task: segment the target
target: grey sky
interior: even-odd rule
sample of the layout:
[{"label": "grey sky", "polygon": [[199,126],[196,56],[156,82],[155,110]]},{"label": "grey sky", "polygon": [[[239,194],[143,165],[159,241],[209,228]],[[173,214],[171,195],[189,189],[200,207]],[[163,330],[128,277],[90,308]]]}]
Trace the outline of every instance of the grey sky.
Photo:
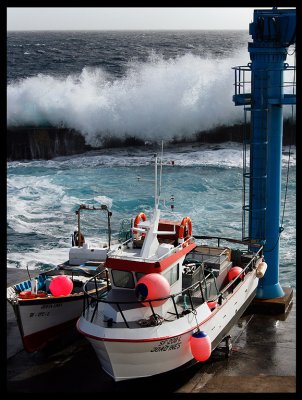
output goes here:
[{"label": "grey sky", "polygon": [[97,8],[93,7],[65,7],[61,8],[55,7],[7,7],[7,30],[14,30],[113,30],[122,29],[126,30],[147,29],[241,29],[248,30],[248,24],[252,21],[254,8],[244,7],[217,7],[213,8],[197,7],[113,7],[101,7]]}]

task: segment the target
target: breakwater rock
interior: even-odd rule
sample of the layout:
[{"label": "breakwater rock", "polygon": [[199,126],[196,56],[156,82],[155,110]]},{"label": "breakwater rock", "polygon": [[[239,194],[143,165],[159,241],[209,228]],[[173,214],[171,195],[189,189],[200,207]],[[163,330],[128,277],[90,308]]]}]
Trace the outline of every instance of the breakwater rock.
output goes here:
[{"label": "breakwater rock", "polygon": [[[108,148],[134,146],[138,147],[146,144],[145,140],[134,136],[125,135],[123,138],[111,136],[102,136],[101,145],[96,147],[86,144],[84,135],[74,130],[65,128],[47,127],[8,127],[7,132],[7,161],[42,159],[51,159],[58,156],[62,156],[80,154],[90,150],[94,150]],[[218,127],[208,131],[202,131],[190,136],[176,137],[171,140],[171,144],[200,143],[206,144],[207,143],[242,142],[244,135],[251,131],[248,125],[245,129],[242,125],[238,125]],[[296,124],[285,119],[283,130],[283,145],[296,144]]]},{"label": "breakwater rock", "polygon": [[91,149],[91,147],[85,143],[85,139],[79,132],[64,128],[42,127],[19,127],[15,128],[7,128],[7,158],[9,161],[20,160],[47,159],[51,159],[57,156],[79,154]]}]

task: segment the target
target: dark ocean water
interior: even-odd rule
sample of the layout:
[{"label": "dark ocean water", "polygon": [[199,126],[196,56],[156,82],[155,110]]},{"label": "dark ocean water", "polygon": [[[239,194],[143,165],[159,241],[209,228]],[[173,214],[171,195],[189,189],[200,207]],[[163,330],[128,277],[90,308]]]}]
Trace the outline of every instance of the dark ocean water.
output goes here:
[{"label": "dark ocean water", "polygon": [[[38,125],[63,126],[76,129],[85,136],[87,143],[94,144],[102,135],[117,136],[133,135],[145,139],[168,140],[176,136],[189,136],[202,130],[244,121],[242,107],[235,107],[232,101],[234,78],[233,66],[246,64],[250,61],[247,46],[249,36],[247,31],[180,31],[154,32],[150,31],[94,32],[7,32],[7,120],[9,126]],[[65,261],[68,257],[68,249],[71,243],[70,236],[76,226],[75,209],[82,203],[91,204],[107,203],[113,211],[113,236],[118,237],[120,220],[134,216],[141,211],[149,212],[153,203],[153,187],[151,183],[138,182],[136,178],[140,175],[150,180],[153,176],[152,151],[132,148],[125,150],[105,150],[100,153],[25,162],[9,162],[7,172],[7,197],[8,267],[33,268]],[[163,179],[163,198],[175,197],[175,220],[189,214],[193,221],[193,234],[215,235],[241,238],[242,150],[239,144],[228,143],[218,146],[194,146],[170,149],[165,152],[165,159],[175,161],[175,168],[165,167]],[[280,282],[284,285],[295,286],[296,246],[296,166],[295,149],[291,148],[288,191],[284,219],[284,229],[280,241]],[[88,220],[85,234],[107,238],[102,220]],[[287,175],[288,149],[285,147],[282,162],[282,206],[284,199]],[[163,217],[170,217],[170,212],[165,208]],[[289,107],[284,107],[285,113],[291,114]],[[292,57],[288,56],[288,64],[293,64]]]},{"label": "dark ocean water", "polygon": [[30,77],[40,73],[60,77],[67,76],[71,74],[78,74],[86,67],[94,67],[103,69],[114,79],[126,75],[129,68],[129,63],[148,63],[153,54],[161,56],[166,60],[180,57],[189,53],[202,58],[226,58],[231,57],[247,45],[248,35],[247,31],[111,31],[56,31],[16,32],[10,31],[7,36],[8,78],[9,84],[17,79]]}]

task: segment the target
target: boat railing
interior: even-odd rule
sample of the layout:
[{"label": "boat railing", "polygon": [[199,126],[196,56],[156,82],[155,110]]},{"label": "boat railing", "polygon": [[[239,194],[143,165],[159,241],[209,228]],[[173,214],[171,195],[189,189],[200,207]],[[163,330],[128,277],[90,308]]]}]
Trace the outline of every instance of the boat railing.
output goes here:
[{"label": "boat railing", "polygon": [[[136,305],[139,307],[142,303],[148,303],[153,317],[154,321],[158,321],[158,316],[154,309],[155,302],[162,301],[166,301],[170,299],[173,305],[174,313],[175,317],[178,319],[190,312],[194,312],[196,308],[208,300],[206,290],[206,278],[199,280],[188,287],[177,293],[164,297],[141,301],[117,301],[107,300],[107,295],[110,289],[110,285],[108,272],[106,269],[107,290],[97,290],[97,285],[98,276],[105,272],[103,271],[90,279],[84,286],[83,316],[93,322],[93,321],[98,310],[99,303],[103,303],[110,304],[116,307],[120,313],[123,320],[127,328],[130,328],[129,322],[125,315],[125,310],[123,310],[123,306]],[[233,291],[239,281],[244,281],[246,273],[256,267],[256,263],[262,251],[262,245],[259,249],[247,263],[242,270],[242,273],[238,275],[231,281],[210,300],[216,302],[221,306],[225,293],[228,291]],[[93,293],[88,293],[87,285],[94,281],[96,289]],[[183,299],[184,309],[181,313],[176,305],[179,304],[179,299]],[[91,317],[89,309],[93,305],[93,311]]]},{"label": "boat railing", "polygon": [[246,264],[242,270],[242,272],[236,276],[236,277],[220,290],[218,294],[211,300],[219,302],[217,303],[221,305],[224,298],[224,294],[226,294],[230,289],[231,291],[234,287],[234,283],[236,285],[239,281],[243,281],[245,276],[248,271],[253,269],[256,268],[256,262],[262,254],[263,248],[263,246],[260,246],[258,250],[253,256],[250,261]]},{"label": "boat railing", "polygon": [[260,248],[261,247],[262,249],[262,245],[258,242],[261,242],[257,239],[247,240],[242,240],[231,238],[215,236],[203,235],[194,235],[195,240],[196,239],[213,240],[217,240],[217,247],[220,247],[221,243],[221,241],[226,241],[232,243],[241,244],[245,246],[251,246]]},{"label": "boat railing", "polygon": [[[217,301],[220,306],[222,303],[224,294],[231,290],[232,291],[239,281],[243,281],[245,276],[248,271],[256,268],[256,261],[262,257],[263,250],[263,246],[259,244],[254,241],[243,241],[235,239],[219,237],[209,236],[195,236],[195,238],[200,239],[217,239],[219,248],[221,240],[229,241],[235,243],[249,245],[253,244],[253,246],[258,247],[258,249],[244,267],[241,273],[239,274],[225,286],[220,290],[218,290],[214,273],[210,270],[205,268],[203,271],[203,281],[206,285],[207,278],[213,277],[217,295],[212,298],[211,297],[211,301]],[[206,298],[207,296],[207,287],[205,284]],[[224,254],[227,249],[225,249],[220,255]],[[205,276],[204,272],[207,272],[208,276]]]},{"label": "boat railing", "polygon": [[[103,303],[115,305],[119,311],[124,322],[127,328],[131,327],[125,316],[125,309],[123,312],[122,306],[136,305],[139,306],[143,303],[148,303],[155,321],[158,316],[154,309],[154,305],[153,304],[159,301],[166,301],[170,299],[172,301],[175,317],[178,319],[182,317],[184,313],[180,313],[177,306],[178,298],[182,296],[185,305],[186,313],[193,311],[198,306],[204,303],[206,299],[204,292],[204,288],[201,280],[184,289],[178,293],[167,296],[149,300],[139,301],[115,301],[107,300],[106,298],[108,291],[96,291],[92,294],[88,292],[85,286],[88,282],[84,285],[84,294],[85,292],[83,307],[83,316],[89,318],[89,306],[93,305],[94,310],[90,318],[90,322],[93,322],[95,316],[98,309],[99,303]],[[89,281],[97,280],[97,275]],[[197,297],[199,301],[196,301]]]}]

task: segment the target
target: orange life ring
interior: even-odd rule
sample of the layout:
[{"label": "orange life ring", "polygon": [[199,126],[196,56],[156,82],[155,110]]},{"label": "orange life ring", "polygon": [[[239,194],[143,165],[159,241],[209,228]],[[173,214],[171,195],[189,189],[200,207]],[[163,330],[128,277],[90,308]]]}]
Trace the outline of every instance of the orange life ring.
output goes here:
[{"label": "orange life ring", "polygon": [[[183,218],[179,229],[178,236],[178,241],[182,243],[183,239],[187,239],[192,236],[192,222],[189,216]],[[186,236],[185,235],[185,229],[187,225],[187,229]]]},{"label": "orange life ring", "polygon": [[[136,217],[134,221],[134,228],[138,227],[138,225],[141,220],[146,221],[147,219],[146,215],[142,212],[140,212]],[[138,232],[134,230],[133,233],[135,235],[139,234],[138,233]],[[141,235],[144,236],[145,236],[145,234]]]}]

